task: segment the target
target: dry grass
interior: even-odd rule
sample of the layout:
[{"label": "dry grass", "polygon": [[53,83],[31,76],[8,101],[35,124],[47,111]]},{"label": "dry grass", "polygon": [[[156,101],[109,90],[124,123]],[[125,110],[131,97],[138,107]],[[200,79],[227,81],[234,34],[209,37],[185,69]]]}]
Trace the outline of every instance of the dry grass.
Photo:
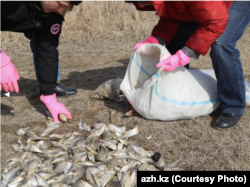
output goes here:
[{"label": "dry grass", "polygon": [[[114,41],[124,42],[144,40],[145,38],[149,36],[153,27],[158,21],[158,17],[152,12],[144,12],[136,11],[134,6],[121,1],[93,2],[84,1],[78,7],[74,7],[73,11],[66,13],[65,18],[62,29],[62,33],[60,39],[60,43],[75,44],[85,45],[91,43],[95,42],[99,42],[108,39]],[[23,42],[27,43],[27,39],[23,35],[22,33],[5,32],[1,32],[1,44],[5,46],[11,44],[19,44]],[[25,46],[20,45],[18,50],[22,50]]]}]

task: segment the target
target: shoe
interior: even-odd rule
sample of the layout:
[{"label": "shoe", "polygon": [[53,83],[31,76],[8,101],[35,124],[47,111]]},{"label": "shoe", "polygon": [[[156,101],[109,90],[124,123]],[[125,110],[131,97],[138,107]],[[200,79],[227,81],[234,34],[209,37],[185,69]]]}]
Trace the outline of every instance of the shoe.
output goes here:
[{"label": "shoe", "polygon": [[54,93],[56,93],[56,96],[66,96],[73,95],[77,93],[77,90],[75,89],[66,87],[60,84],[59,85],[58,83],[54,89]]},{"label": "shoe", "polygon": [[222,129],[227,129],[232,127],[236,125],[240,119],[242,115],[236,115],[229,113],[222,113],[222,115],[216,120],[215,127]]}]

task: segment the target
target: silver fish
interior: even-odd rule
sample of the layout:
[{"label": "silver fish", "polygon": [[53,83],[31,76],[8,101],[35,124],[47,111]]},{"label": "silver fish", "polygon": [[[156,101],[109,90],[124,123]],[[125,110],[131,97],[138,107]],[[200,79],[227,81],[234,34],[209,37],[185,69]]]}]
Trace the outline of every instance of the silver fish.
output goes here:
[{"label": "silver fish", "polygon": [[64,174],[67,175],[69,173],[73,166],[73,163],[69,161],[69,163],[68,161],[64,169]]},{"label": "silver fish", "polygon": [[102,125],[101,127],[97,129],[91,130],[88,136],[87,135],[87,139],[89,139],[95,137],[99,137],[104,131],[106,127],[106,125]]},{"label": "silver fish", "polygon": [[117,132],[122,134],[123,132],[124,134],[124,130],[121,128],[120,128],[113,124],[110,123],[106,126],[108,126],[109,131],[113,132]]},{"label": "silver fish", "polygon": [[94,187],[92,185],[87,182],[83,180],[79,180],[74,186],[75,187]]},{"label": "silver fish", "polygon": [[79,129],[82,130],[89,132],[91,131],[91,127],[86,124],[87,123],[82,122],[81,118],[80,121],[78,125],[79,125]]},{"label": "silver fish", "polygon": [[42,177],[37,173],[33,173],[34,177],[35,176],[39,186],[42,187],[49,187],[49,185],[43,177]]},{"label": "silver fish", "polygon": [[152,165],[147,164],[144,164],[140,165],[141,166],[137,169],[140,171],[157,171],[157,169]]},{"label": "silver fish", "polygon": [[27,167],[25,168],[26,174],[27,172],[26,180],[29,180],[30,175],[36,171],[40,163],[40,160],[34,159],[30,160],[27,164]]},{"label": "silver fish", "polygon": [[20,128],[20,129],[16,131],[16,134],[19,136],[24,136],[25,132],[31,128],[29,127],[25,127],[27,128]]},{"label": "silver fish", "polygon": [[120,139],[127,138],[131,137],[138,134],[139,133],[138,126],[136,126],[136,127],[130,130],[125,132],[119,137]]},{"label": "silver fish", "polygon": [[64,169],[67,165],[67,161],[65,161],[58,163],[58,164],[55,169],[50,173],[52,174],[57,174],[65,172],[64,171]]},{"label": "silver fish", "polygon": [[61,182],[54,182],[49,185],[52,187],[69,187],[69,185],[67,184],[65,184]]},{"label": "silver fish", "polygon": [[115,171],[109,170],[107,171],[101,171],[101,172],[97,174],[96,178],[100,185],[101,186],[106,186],[106,185],[110,180],[116,173]]},{"label": "silver fish", "polygon": [[147,157],[151,157],[154,153],[149,151],[146,151],[144,148],[136,146],[136,145],[131,144],[131,146],[136,152],[137,153]]},{"label": "silver fish", "polygon": [[61,122],[56,122],[58,123],[54,123],[48,126],[40,135],[41,137],[42,135],[42,137],[47,135],[56,129],[57,129],[61,126],[60,123]]},{"label": "silver fish", "polygon": [[32,174],[27,181],[28,182],[25,182],[23,183],[30,187],[37,186],[39,186],[39,184],[35,176]]},{"label": "silver fish", "polygon": [[93,163],[95,163],[95,156],[92,152],[88,152],[88,159]]},{"label": "silver fish", "polygon": [[2,187],[6,187],[12,179],[14,177],[21,171],[22,171],[22,169],[18,164],[18,166],[9,171],[5,176],[2,182]]},{"label": "silver fish", "polygon": [[73,181],[72,179],[71,185],[73,185],[79,180],[85,176],[87,167],[86,166],[82,166],[74,172]]},{"label": "silver fish", "polygon": [[109,141],[105,140],[99,140],[102,142],[102,146],[107,147],[113,150],[117,150],[117,145]]},{"label": "silver fish", "polygon": [[139,164],[141,164],[139,162],[132,160],[131,162],[124,166],[122,168],[120,171],[121,173],[125,173],[129,170],[133,169],[135,167]]},{"label": "silver fish", "polygon": [[69,120],[67,120],[67,115],[62,113],[61,112],[58,116],[58,118],[61,122],[65,123]]},{"label": "silver fish", "polygon": [[107,153],[106,149],[102,146],[100,146],[100,149],[98,153],[95,157],[95,160],[100,161],[104,161],[106,157]]},{"label": "silver fish", "polygon": [[128,172],[124,174],[121,180],[121,186],[124,187],[134,187],[136,185],[137,181],[137,171],[135,170]]}]

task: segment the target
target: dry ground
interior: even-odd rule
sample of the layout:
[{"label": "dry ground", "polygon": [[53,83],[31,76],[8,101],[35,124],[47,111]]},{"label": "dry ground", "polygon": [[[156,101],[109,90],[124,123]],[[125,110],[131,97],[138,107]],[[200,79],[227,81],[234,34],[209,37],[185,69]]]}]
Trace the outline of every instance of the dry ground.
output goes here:
[{"label": "dry ground", "polygon": [[[65,131],[74,131],[78,129],[78,122],[80,117],[88,124],[97,122],[99,120],[110,122],[109,110],[111,109],[115,111],[114,123],[126,125],[128,129],[138,125],[140,133],[132,139],[139,139],[144,148],[162,153],[165,157],[165,162],[170,163],[178,159],[182,159],[179,167],[187,167],[191,170],[250,170],[250,108],[245,109],[247,110],[236,127],[226,131],[219,131],[214,129],[213,125],[220,112],[215,112],[210,115],[189,120],[182,120],[166,122],[147,120],[139,116],[128,117],[124,117],[124,113],[128,111],[129,107],[123,103],[116,103],[112,101],[90,100],[89,96],[98,86],[107,80],[124,76],[129,59],[133,52],[133,46],[142,38],[149,34],[148,30],[139,38],[135,38],[127,41],[120,39],[110,37],[104,38],[94,38],[90,37],[88,42],[62,40],[59,47],[61,71],[62,77],[61,83],[66,86],[78,89],[78,94],[70,97],[64,97],[58,98],[58,101],[64,103],[73,116],[73,122],[64,125],[60,132]],[[11,58],[17,69],[21,78],[18,82],[20,89],[20,93],[11,93],[11,97],[8,98],[1,92],[1,163],[2,171],[9,159],[23,153],[15,151],[9,144],[17,141],[17,137],[14,132],[22,127],[30,126],[36,132],[40,132],[45,129],[46,116],[45,115],[46,108],[39,99],[39,93],[34,71],[32,55],[29,48],[28,41],[20,35],[20,38],[8,42],[2,43],[2,47]],[[237,44],[238,48],[241,52],[241,56],[245,77],[250,83],[250,63],[248,58],[250,50],[250,29],[249,25],[243,36]],[[200,58],[198,61],[192,61],[190,68],[211,69],[212,67],[209,55]],[[73,35],[79,33],[79,30],[73,30]],[[152,140],[145,139],[151,134]]]}]

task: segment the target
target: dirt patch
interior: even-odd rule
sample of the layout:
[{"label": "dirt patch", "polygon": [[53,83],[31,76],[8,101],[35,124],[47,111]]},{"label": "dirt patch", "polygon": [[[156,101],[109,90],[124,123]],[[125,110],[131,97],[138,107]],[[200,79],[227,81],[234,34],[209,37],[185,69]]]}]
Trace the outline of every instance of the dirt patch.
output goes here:
[{"label": "dirt patch", "polygon": [[[92,43],[75,45],[64,43],[59,46],[60,58],[60,62],[62,78],[61,83],[66,86],[78,89],[78,94],[70,97],[64,97],[58,98],[58,101],[63,103],[71,113],[73,117],[73,121],[69,124],[65,124],[61,131],[76,131],[78,128],[78,124],[80,117],[87,123],[94,123],[100,120],[105,122],[109,122],[109,109],[115,110],[114,123],[126,125],[128,130],[138,124],[140,133],[132,139],[139,139],[144,148],[162,153],[165,157],[165,162],[170,163],[182,158],[179,167],[187,167],[191,170],[250,170],[250,110],[248,107],[238,125],[231,129],[226,131],[221,131],[215,130],[212,126],[219,115],[219,111],[215,112],[210,115],[189,120],[182,120],[166,122],[147,120],[139,116],[128,117],[124,117],[124,113],[129,110],[129,106],[125,103],[116,103],[112,101],[90,100],[89,97],[94,90],[101,84],[107,80],[119,77],[123,79],[130,58],[133,52],[133,46],[137,41],[124,44],[119,42],[110,40]],[[17,137],[14,132],[22,127],[30,126],[36,132],[40,132],[45,129],[46,116],[45,115],[46,108],[39,99],[39,93],[34,71],[32,55],[29,48],[28,43],[24,43],[21,53],[16,46],[9,43],[5,52],[11,57],[13,62],[18,70],[21,77],[19,81],[20,93],[11,93],[11,97],[8,98],[1,93],[1,170],[2,171],[9,159],[23,153],[14,151],[10,144],[17,141]],[[249,27],[237,45],[241,53],[242,60],[245,78],[250,82],[250,66],[248,56],[250,49],[250,29]],[[197,61],[191,61],[191,68],[211,69],[212,65],[208,54]],[[146,139],[149,135],[153,135],[151,140]]]}]

